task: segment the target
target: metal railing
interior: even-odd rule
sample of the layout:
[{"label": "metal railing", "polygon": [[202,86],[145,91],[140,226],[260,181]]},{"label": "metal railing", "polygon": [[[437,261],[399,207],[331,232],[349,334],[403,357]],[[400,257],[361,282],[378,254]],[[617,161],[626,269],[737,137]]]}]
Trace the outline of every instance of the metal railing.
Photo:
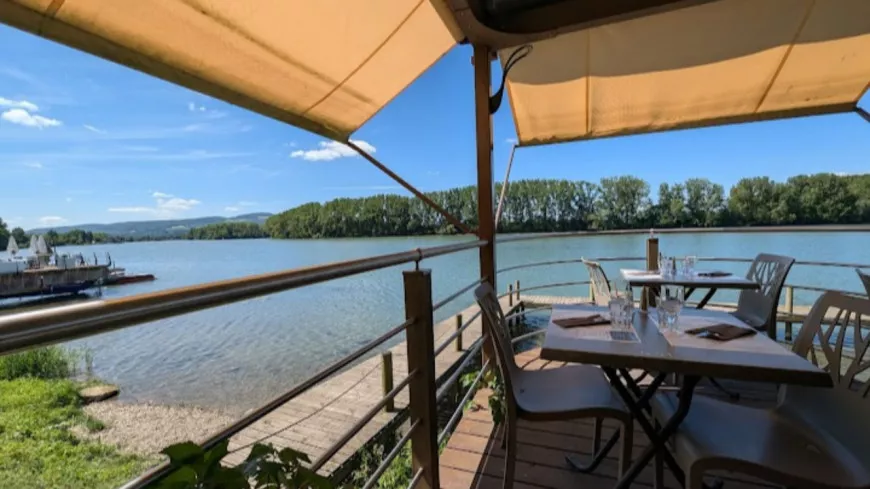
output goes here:
[{"label": "metal railing", "polygon": [[[350,354],[336,361],[297,386],[210,437],[202,444],[206,450],[233,436],[279,407],[335,375],[400,334],[405,332],[408,361],[408,375],[395,386],[384,381],[384,395],[313,462],[312,469],[321,469],[383,409],[389,409],[396,397],[407,388],[409,393],[409,428],[365,483],[364,488],[373,487],[407,443],[411,443],[414,476],[410,488],[420,483],[430,487],[438,487],[438,445],[448,437],[461,417],[462,409],[480,382],[489,363],[485,363],[444,428],[439,432],[437,428],[436,403],[452,390],[485,343],[485,332],[466,350],[444,382],[435,390],[435,358],[454,343],[460,351],[463,334],[479,319],[480,311],[463,321],[459,316],[455,330],[435,346],[433,312],[462,297],[484,280],[476,280],[434,303],[430,271],[418,269],[404,272],[405,320]],[[260,275],[111,300],[101,300],[84,304],[10,315],[0,318],[0,354],[6,353],[128,327],[143,323],[393,266],[419,262],[423,259],[482,247],[486,241],[479,240]],[[589,284],[589,280],[582,280],[521,287],[518,281],[508,287],[509,305],[520,304],[520,293],[541,289]],[[170,473],[172,466],[162,464],[123,486],[130,489],[145,487]],[[521,264],[499,269],[497,274],[530,268],[582,262],[579,258]],[[497,242],[504,243],[532,239],[581,236],[589,233],[551,233],[545,235],[504,237]],[[786,288],[786,306],[791,311],[794,290],[824,291],[833,289],[788,284]],[[870,268],[869,264],[799,261],[795,265]],[[621,262],[644,261],[645,257],[601,257],[591,259],[601,262]],[[700,260],[749,263],[752,259],[708,257]],[[538,309],[522,309],[507,316],[508,322],[514,320]],[[517,343],[542,332],[536,331],[513,339]]]}]

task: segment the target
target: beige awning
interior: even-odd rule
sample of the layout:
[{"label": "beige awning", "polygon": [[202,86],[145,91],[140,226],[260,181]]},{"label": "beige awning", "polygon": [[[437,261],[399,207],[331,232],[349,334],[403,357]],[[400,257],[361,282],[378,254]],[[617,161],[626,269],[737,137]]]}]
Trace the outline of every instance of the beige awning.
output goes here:
[{"label": "beige awning", "polygon": [[[508,91],[521,144],[536,144],[800,115],[851,110],[870,82],[870,0],[687,0],[676,7],[611,23],[601,22],[527,36],[502,34],[475,23],[464,0],[0,0],[0,21],[340,141],[349,136],[462,39],[487,42],[500,49],[501,58],[530,38],[535,49],[510,72]],[[589,1],[573,4],[594,10]]]},{"label": "beige awning", "polygon": [[[529,145],[731,123],[852,110],[870,83],[870,0],[724,0],[574,32],[533,44],[533,52],[510,71],[508,88],[520,143]],[[501,60],[506,60],[512,48],[500,51]]]},{"label": "beige awning", "polygon": [[364,123],[457,43],[458,29],[436,11],[427,0],[0,0],[0,21],[132,67],[263,114],[333,138],[344,138]]}]

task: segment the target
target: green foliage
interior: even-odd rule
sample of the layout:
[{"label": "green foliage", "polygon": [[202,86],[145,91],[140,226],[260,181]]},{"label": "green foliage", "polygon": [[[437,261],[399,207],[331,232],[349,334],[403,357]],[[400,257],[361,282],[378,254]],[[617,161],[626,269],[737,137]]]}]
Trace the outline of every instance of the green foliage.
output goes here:
[{"label": "green foliage", "polygon": [[[485,373],[478,388],[485,387],[490,390],[490,395],[488,399],[488,404],[493,421],[496,426],[502,423],[507,415],[506,410],[504,384],[497,370],[498,369],[491,369]],[[460,379],[461,386],[466,389],[471,388],[472,384],[479,373],[479,369],[463,375]],[[475,404],[473,400],[469,400],[469,402],[465,409],[471,408]]]},{"label": "green foliage", "polygon": [[[397,443],[398,439],[394,431],[388,434],[385,439],[362,450],[359,463],[351,476],[350,487],[362,487],[374,473]],[[410,444],[406,444],[400,451],[393,461],[380,477],[376,486],[379,489],[403,489],[407,487],[413,477]]]},{"label": "green foliage", "polygon": [[228,439],[208,450],[204,450],[198,445],[192,442],[184,442],[167,447],[161,452],[168,456],[174,469],[170,475],[161,481],[157,487],[163,489],[328,489],[333,486],[328,480],[305,466],[311,463],[307,455],[289,448],[278,450],[269,444],[255,444],[244,462],[236,467],[225,467],[220,462],[228,453]]},{"label": "green foliage", "polygon": [[70,351],[58,346],[49,346],[12,354],[0,356],[0,380],[11,380],[24,377],[30,377],[44,379],[66,379],[75,373],[79,356],[78,352]]},{"label": "green foliage", "polygon": [[80,440],[73,435],[71,428],[81,426],[91,430],[101,425],[83,414],[75,384],[66,380],[44,380],[32,378],[23,378],[10,381],[0,381],[0,487],[22,489],[62,488],[69,489],[91,489],[114,488],[144,470],[147,461],[135,456],[121,454],[114,448],[94,442]]},{"label": "green foliage", "polygon": [[[846,176],[820,174],[794,177],[782,184],[765,177],[743,179],[732,188],[727,199],[723,186],[702,178],[693,178],[681,183],[660,185],[657,203],[651,199],[649,184],[632,176],[605,178],[598,184],[582,181],[554,180],[523,180],[511,183],[499,225],[498,232],[544,232],[555,231],[727,226],[732,225],[844,224],[870,222],[870,175]],[[309,203],[273,216],[266,221],[265,230],[272,238],[358,237],[455,233],[455,229],[440,215],[418,199],[393,195],[377,195],[356,199],[337,199],[324,203]],[[476,225],[476,188],[469,186],[426,194],[429,198],[472,227]]]},{"label": "green foliage", "polygon": [[187,235],[187,239],[202,240],[235,239],[245,239],[262,238],[269,237],[262,225],[250,222],[222,222],[195,228],[190,230]]}]

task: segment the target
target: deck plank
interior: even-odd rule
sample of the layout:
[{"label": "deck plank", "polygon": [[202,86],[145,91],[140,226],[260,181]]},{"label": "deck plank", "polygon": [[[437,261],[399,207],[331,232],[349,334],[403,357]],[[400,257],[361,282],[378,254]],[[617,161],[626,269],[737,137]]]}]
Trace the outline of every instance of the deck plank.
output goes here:
[{"label": "deck plank", "polygon": [[[573,420],[554,422],[536,422],[520,421],[518,427],[517,465],[515,479],[517,488],[555,489],[583,487],[587,489],[612,488],[618,478],[618,463],[616,450],[609,454],[593,474],[581,474],[570,470],[564,458],[566,454],[573,454],[587,460],[592,454],[592,420]],[[482,389],[475,396],[472,408],[466,411],[451,437],[440,458],[441,487],[455,489],[501,488],[504,463],[504,452],[501,446],[502,429],[493,425],[487,402],[489,391]],[[776,386],[766,384],[726,382],[726,387],[739,391],[744,398],[741,402],[766,406],[772,405],[776,398]],[[714,474],[723,479],[730,489],[765,489],[773,487],[736,474]],[[517,355],[518,363],[526,368],[549,368],[548,363],[536,358],[540,350],[535,349]],[[647,466],[636,480],[635,487],[652,487],[654,476],[653,466]],[[634,451],[635,457],[648,442],[640,426],[635,426]],[[605,421],[603,432],[604,440],[616,431],[617,424]],[[678,488],[679,484],[670,472],[665,471],[666,488]],[[716,390],[708,388],[700,390],[701,395],[714,395],[721,398],[722,394]]]}]

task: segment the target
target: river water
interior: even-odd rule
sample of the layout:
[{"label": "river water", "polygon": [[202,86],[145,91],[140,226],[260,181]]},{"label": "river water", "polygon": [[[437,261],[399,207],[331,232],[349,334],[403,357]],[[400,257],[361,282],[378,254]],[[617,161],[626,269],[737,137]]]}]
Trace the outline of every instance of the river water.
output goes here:
[{"label": "river water", "polygon": [[[258,406],[403,320],[402,270],[412,267],[408,264],[138,326],[77,341],[74,346],[85,346],[94,353],[95,374],[122,387],[122,400],[191,404],[240,412]],[[461,237],[409,237],[377,239],[190,241],[145,242],[60,248],[59,252],[81,252],[102,257],[109,251],[117,264],[132,273],[154,273],[157,281],[104,289],[104,298],[113,298],[247,275],[460,242]],[[791,255],[800,260],[870,263],[870,233],[669,234],[660,238],[660,248],[667,254],[749,258],[762,251]],[[499,268],[533,262],[596,257],[643,256],[645,235],[631,235],[521,241],[500,245],[497,258]],[[422,267],[433,269],[433,290],[436,301],[474,280],[477,274],[477,252],[472,250],[425,260]],[[499,289],[518,279],[524,287],[541,284],[587,280],[586,270],[578,263],[512,271],[499,275]],[[854,270],[847,268],[796,266],[790,274],[788,283],[861,291],[861,286]],[[446,318],[472,303],[471,292],[438,311],[436,319]],[[586,286],[574,286],[534,292],[551,295],[586,295]],[[724,269],[744,275],[747,264],[702,264],[698,267]],[[603,264],[610,277],[617,277],[619,267],[642,266],[642,262]],[[814,294],[796,292],[796,303],[812,303]],[[723,293],[716,300],[734,299]]]}]

